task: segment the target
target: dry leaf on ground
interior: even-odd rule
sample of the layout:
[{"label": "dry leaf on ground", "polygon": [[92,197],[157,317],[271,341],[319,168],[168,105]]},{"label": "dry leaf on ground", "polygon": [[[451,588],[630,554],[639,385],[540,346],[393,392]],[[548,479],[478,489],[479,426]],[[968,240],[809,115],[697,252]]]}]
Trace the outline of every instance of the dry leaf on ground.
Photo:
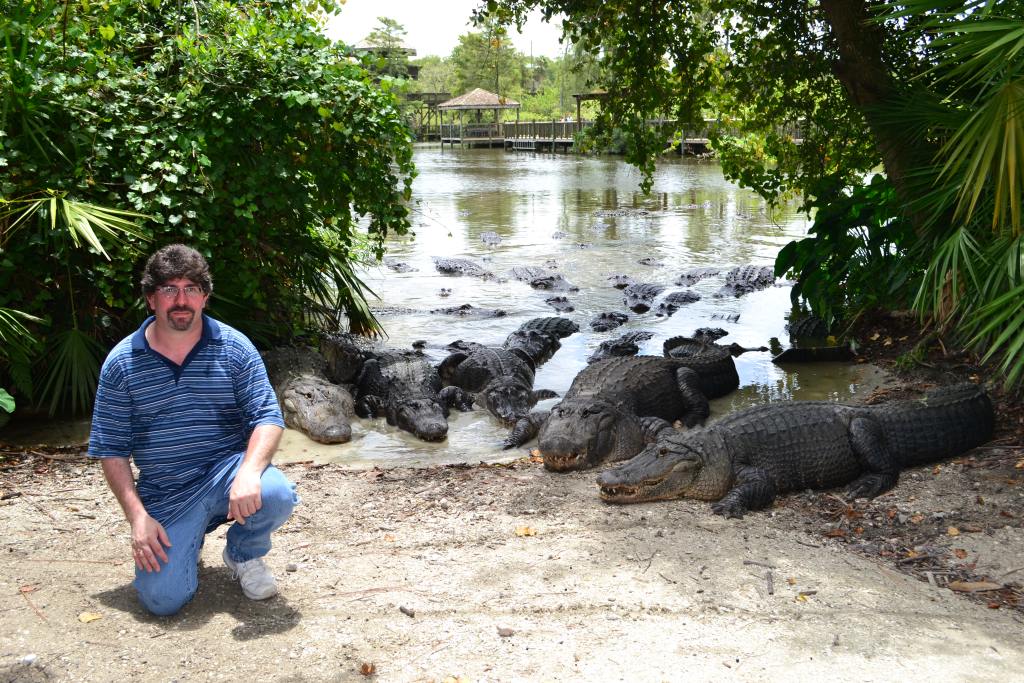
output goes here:
[{"label": "dry leaf on ground", "polygon": [[1000,590],[1003,586],[1002,584],[986,581],[954,581],[948,584],[948,588],[955,591],[962,592],[979,592],[996,590]]},{"label": "dry leaf on ground", "polygon": [[78,620],[83,623],[89,623],[101,619],[103,615],[99,613],[95,612],[83,612],[78,615]]},{"label": "dry leaf on ground", "polygon": [[514,532],[517,537],[535,536],[537,534],[536,530],[531,527],[527,526],[517,526]]}]

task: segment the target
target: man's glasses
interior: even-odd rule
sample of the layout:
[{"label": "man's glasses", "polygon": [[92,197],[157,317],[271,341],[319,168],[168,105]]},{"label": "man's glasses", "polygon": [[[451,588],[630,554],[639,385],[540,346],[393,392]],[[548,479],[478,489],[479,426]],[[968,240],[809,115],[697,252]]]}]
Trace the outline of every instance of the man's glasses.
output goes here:
[{"label": "man's glasses", "polygon": [[201,297],[204,293],[202,287],[193,285],[183,287],[179,287],[171,285],[156,287],[156,291],[166,300],[175,300],[180,292],[184,293],[186,298],[193,299]]}]

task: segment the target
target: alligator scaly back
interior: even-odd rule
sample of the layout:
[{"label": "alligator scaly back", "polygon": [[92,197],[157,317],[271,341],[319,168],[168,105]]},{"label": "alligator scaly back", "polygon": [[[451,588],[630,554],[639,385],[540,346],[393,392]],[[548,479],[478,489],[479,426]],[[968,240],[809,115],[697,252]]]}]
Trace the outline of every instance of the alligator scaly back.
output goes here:
[{"label": "alligator scaly back", "polygon": [[900,457],[902,468],[954,457],[990,439],[994,425],[993,407],[982,385],[965,383],[935,389],[920,399],[869,406],[873,417],[882,424],[886,441],[890,449]]}]

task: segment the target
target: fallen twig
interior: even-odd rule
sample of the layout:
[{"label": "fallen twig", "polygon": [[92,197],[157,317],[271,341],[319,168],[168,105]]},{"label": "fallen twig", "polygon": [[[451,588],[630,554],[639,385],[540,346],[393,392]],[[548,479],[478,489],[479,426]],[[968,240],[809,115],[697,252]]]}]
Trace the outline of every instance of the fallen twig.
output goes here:
[{"label": "fallen twig", "polygon": [[767,595],[774,595],[774,586],[773,575],[770,569],[765,573],[765,578],[767,586]]},{"label": "fallen twig", "polygon": [[745,565],[752,565],[762,567],[768,569],[773,569],[778,568],[773,565],[752,560],[744,560],[743,563]]},{"label": "fallen twig", "polygon": [[45,616],[33,602],[30,598],[28,593],[32,591],[23,590],[19,590],[20,593],[27,603],[40,619],[44,622],[48,621]]}]

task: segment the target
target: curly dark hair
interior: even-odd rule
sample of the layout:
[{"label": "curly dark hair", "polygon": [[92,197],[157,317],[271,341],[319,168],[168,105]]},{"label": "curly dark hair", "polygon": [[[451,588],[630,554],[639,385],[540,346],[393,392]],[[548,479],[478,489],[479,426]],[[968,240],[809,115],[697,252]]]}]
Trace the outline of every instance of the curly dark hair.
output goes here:
[{"label": "curly dark hair", "polygon": [[191,247],[180,244],[173,244],[161,248],[149,257],[144,269],[141,280],[142,292],[147,295],[153,294],[158,287],[171,280],[181,278],[190,280],[201,287],[206,294],[211,294],[213,287],[212,278],[208,264],[202,255]]}]

